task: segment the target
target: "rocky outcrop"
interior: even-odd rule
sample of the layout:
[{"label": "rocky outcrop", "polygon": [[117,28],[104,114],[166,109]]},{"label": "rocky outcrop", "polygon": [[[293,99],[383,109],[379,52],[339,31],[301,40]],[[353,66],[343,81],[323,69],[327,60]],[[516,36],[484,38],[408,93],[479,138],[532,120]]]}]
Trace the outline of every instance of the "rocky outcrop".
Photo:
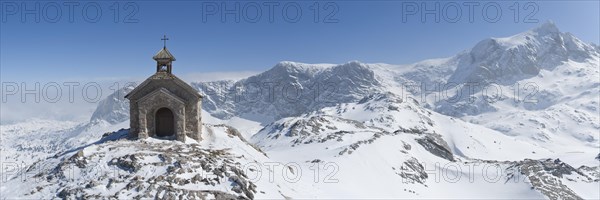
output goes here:
[{"label": "rocky outcrop", "polygon": [[517,162],[507,169],[512,170],[517,170],[508,178],[515,177],[515,173],[519,173],[525,176],[525,177],[534,189],[551,199],[574,199],[576,200],[583,199],[562,182],[567,181],[582,181],[586,182],[593,181],[592,179],[580,171],[565,163],[557,159],[536,160],[526,159],[526,160]]},{"label": "rocky outcrop", "polygon": [[397,169],[393,167],[393,170],[395,170],[397,175],[398,175],[403,178],[402,179],[403,183],[412,183],[410,184],[419,183],[425,185],[425,182],[429,175],[425,172],[425,168],[416,158],[412,158],[406,161],[405,161],[401,167]]},{"label": "rocky outcrop", "polygon": [[[256,185],[250,181],[242,169],[241,165],[227,149],[206,149],[197,144],[186,144],[178,142],[164,142],[152,140],[129,140],[123,138],[118,140],[110,140],[78,151],[64,159],[59,156],[47,162],[55,162],[56,166],[39,172],[34,176],[43,182],[34,190],[27,194],[26,198],[35,198],[36,193],[41,192],[56,191],[57,197],[62,199],[111,198],[119,198],[138,199],[143,198],[166,199],[253,199],[256,192]],[[97,191],[106,191],[101,194]]]},{"label": "rocky outcrop", "polygon": [[415,140],[428,151],[433,154],[437,156],[445,159],[450,161],[454,161],[454,157],[448,145],[439,135],[435,134],[429,134],[421,138]]}]

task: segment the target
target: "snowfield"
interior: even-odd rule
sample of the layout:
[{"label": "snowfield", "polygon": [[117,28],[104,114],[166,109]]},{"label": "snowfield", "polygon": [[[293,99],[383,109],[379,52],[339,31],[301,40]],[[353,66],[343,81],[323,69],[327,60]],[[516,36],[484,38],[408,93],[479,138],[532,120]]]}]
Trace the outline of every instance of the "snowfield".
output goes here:
[{"label": "snowfield", "polygon": [[600,47],[582,42],[571,34],[562,32],[550,21],[538,27],[509,37],[484,39],[473,47],[449,58],[433,59],[409,65],[369,64],[356,61],[340,64],[308,64],[285,61],[262,73],[239,80],[197,82],[190,84],[203,94],[203,141],[180,142],[151,138],[140,140],[128,138],[129,118],[129,102],[122,97],[133,87],[123,88],[101,102],[89,121],[71,122],[34,119],[24,122],[0,126],[2,174],[1,199],[94,198],[129,199],[148,198],[167,199],[344,199],[386,198],[521,199],[600,199]]}]

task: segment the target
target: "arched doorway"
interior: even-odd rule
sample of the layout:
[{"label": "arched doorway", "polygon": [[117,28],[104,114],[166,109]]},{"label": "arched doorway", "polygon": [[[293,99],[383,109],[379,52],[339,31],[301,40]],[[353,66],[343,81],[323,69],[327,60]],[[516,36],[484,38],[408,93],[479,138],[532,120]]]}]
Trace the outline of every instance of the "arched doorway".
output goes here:
[{"label": "arched doorway", "polygon": [[159,137],[171,137],[175,135],[175,125],[173,112],[170,109],[166,108],[160,108],[156,113],[155,119],[156,129],[156,136]]}]

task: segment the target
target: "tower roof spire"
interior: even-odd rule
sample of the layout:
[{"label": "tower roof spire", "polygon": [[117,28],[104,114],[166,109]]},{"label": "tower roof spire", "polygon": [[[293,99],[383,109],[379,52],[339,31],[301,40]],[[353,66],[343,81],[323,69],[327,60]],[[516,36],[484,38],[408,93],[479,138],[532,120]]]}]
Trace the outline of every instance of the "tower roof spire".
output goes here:
[{"label": "tower roof spire", "polygon": [[170,61],[174,61],[176,60],[174,56],[170,53],[166,47],[163,47],[154,57],[153,55],[153,59],[157,61],[165,61],[169,62]]},{"label": "tower roof spire", "polygon": [[164,41],[164,45],[162,49],[155,55],[154,54],[153,58],[157,63],[157,70],[156,68],[157,73],[160,72],[165,72],[170,74],[172,71],[172,61],[176,60],[174,56],[170,53],[166,47],[166,40],[168,40],[168,39],[165,34],[162,39],[160,39]]},{"label": "tower roof spire", "polygon": [[159,61],[167,61],[165,62],[175,61],[175,57],[170,53],[166,47],[166,43],[168,39],[169,40],[165,34],[162,39],[161,37],[161,40],[163,40],[164,44],[163,48],[153,57],[154,60]]}]

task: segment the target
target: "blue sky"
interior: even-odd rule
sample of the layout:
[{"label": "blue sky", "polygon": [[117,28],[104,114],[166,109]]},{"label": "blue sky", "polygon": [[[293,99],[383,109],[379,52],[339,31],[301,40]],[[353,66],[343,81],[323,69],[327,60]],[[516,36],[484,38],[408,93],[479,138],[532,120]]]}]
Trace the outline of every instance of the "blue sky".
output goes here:
[{"label": "blue sky", "polygon": [[[269,18],[271,2],[256,1],[133,1],[79,1],[79,5],[72,7],[72,23],[69,18],[70,8],[61,1],[27,1],[23,2],[1,1],[0,14],[0,75],[3,81],[55,81],[137,77],[145,77],[154,72],[155,63],[151,58],[163,45],[160,39],[165,33],[170,39],[167,45],[177,59],[174,65],[174,74],[231,71],[263,71],[284,60],[312,63],[342,63],[352,60],[398,64],[406,64],[430,58],[447,57],[469,48],[484,38],[509,36],[529,29],[549,20],[553,20],[562,32],[570,32],[586,42],[600,43],[600,6],[598,1],[557,1],[528,3],[524,1],[480,2],[473,10],[473,23],[469,19],[470,12],[463,1],[347,1],[343,2],[313,1],[282,1],[273,7],[273,23]],[[422,9],[433,9],[437,3],[441,8],[434,12],[441,18],[439,22],[434,21],[435,15],[426,15],[425,21],[420,20]],[[235,8],[236,3],[240,5],[236,12],[240,17],[239,24],[232,14],[225,15],[225,21],[221,20],[223,10]],[[40,22],[36,23],[35,14],[25,14],[22,22],[22,14],[35,8],[38,3]],[[261,16],[255,22],[251,21],[256,15],[256,5],[260,6]],[[501,10],[502,14],[494,23],[495,9]],[[457,15],[455,5],[461,6],[461,17],[454,19]],[[293,22],[299,7],[302,13],[297,22]],[[315,23],[315,9],[314,5],[318,5],[319,15]],[[97,7],[103,12],[100,18],[95,17]],[[409,11],[415,4],[418,11],[412,15]],[[530,24],[524,19],[533,12]],[[515,11],[518,6],[519,16],[515,20]],[[133,17],[126,19],[133,12]]]}]

